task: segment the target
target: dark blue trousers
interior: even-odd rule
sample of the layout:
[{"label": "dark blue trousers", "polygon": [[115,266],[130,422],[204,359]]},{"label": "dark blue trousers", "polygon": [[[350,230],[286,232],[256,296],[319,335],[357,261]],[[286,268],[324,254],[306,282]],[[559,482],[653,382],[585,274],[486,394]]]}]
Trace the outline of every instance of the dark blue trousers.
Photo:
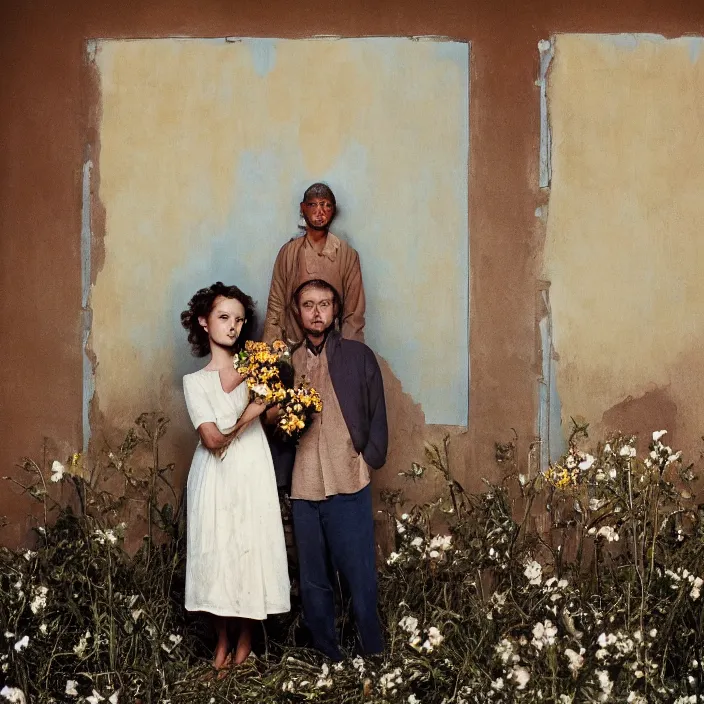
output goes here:
[{"label": "dark blue trousers", "polygon": [[328,565],[330,561],[348,584],[357,629],[363,654],[381,653],[384,645],[377,610],[377,585],[373,520],[372,515],[371,489],[368,485],[358,493],[334,495],[322,501],[292,500],[292,512],[300,571],[300,591],[302,600],[304,620],[311,633],[315,647],[335,661],[342,660],[335,624],[335,598]]}]

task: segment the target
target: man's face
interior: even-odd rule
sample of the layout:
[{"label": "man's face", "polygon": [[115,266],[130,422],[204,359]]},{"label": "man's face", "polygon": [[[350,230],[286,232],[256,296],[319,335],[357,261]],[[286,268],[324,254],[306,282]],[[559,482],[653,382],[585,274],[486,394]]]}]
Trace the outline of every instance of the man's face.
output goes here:
[{"label": "man's face", "polygon": [[307,225],[314,230],[326,230],[334,217],[336,209],[334,204],[328,198],[311,196],[313,197],[300,203],[301,212]]},{"label": "man's face", "polygon": [[313,336],[320,336],[332,325],[335,314],[335,303],[334,294],[328,289],[313,287],[305,287],[298,296],[298,304],[303,328],[306,333]]}]

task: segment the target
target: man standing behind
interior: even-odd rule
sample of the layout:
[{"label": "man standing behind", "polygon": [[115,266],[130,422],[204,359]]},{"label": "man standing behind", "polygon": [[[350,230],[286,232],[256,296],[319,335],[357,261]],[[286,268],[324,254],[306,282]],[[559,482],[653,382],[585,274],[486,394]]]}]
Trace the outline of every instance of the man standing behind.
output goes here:
[{"label": "man standing behind", "polygon": [[341,333],[343,337],[364,342],[365,298],[358,253],[352,247],[328,231],[336,212],[336,202],[334,194],[326,184],[316,183],[307,188],[300,204],[301,214],[305,222],[305,233],[285,244],[278,253],[274,266],[264,326],[263,338],[267,343],[279,338],[293,344],[302,341],[303,333],[291,307],[292,294],[302,282],[319,277],[331,283],[341,295]]},{"label": "man standing behind", "polygon": [[303,283],[293,294],[294,309],[299,315],[304,341],[294,352],[292,358],[297,381],[304,377],[321,394],[323,411],[314,415],[312,425],[299,441],[294,465],[291,494],[292,512],[300,570],[300,587],[304,619],[312,635],[314,646],[335,661],[342,659],[335,627],[335,601],[328,568],[330,562],[348,584],[362,653],[373,654],[383,651],[383,640],[377,612],[377,587],[374,532],[369,468],[379,469],[385,463],[388,437],[386,411],[381,373],[373,351],[363,343],[342,338],[334,326],[339,310],[339,294],[327,280],[315,279]]}]

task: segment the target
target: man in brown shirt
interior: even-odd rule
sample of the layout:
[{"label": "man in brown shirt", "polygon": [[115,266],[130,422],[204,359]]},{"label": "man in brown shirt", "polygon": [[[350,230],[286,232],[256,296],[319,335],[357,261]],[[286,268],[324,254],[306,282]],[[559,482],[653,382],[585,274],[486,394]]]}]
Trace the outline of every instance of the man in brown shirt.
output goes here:
[{"label": "man in brown shirt", "polygon": [[334,194],[326,184],[316,183],[307,188],[300,204],[301,214],[305,222],[305,231],[303,235],[289,241],[279,251],[274,266],[264,326],[263,338],[267,343],[280,338],[292,344],[302,341],[303,333],[291,305],[293,293],[302,282],[319,277],[331,283],[341,295],[341,332],[344,338],[364,341],[365,309],[365,298],[358,252],[328,230],[336,213],[336,202]]},{"label": "man in brown shirt", "polygon": [[340,297],[328,281],[317,279],[303,283],[294,294],[293,302],[304,334],[304,342],[294,351],[292,359],[297,379],[305,377],[321,395],[323,408],[299,442],[293,470],[291,502],[300,573],[300,587],[304,618],[316,647],[333,660],[342,659],[335,627],[334,594],[328,569],[329,561],[348,584],[362,653],[371,654],[383,651],[383,640],[377,612],[377,591],[374,535],[369,468],[381,468],[386,458],[388,431],[381,373],[373,352],[363,343],[342,338],[335,326]]}]

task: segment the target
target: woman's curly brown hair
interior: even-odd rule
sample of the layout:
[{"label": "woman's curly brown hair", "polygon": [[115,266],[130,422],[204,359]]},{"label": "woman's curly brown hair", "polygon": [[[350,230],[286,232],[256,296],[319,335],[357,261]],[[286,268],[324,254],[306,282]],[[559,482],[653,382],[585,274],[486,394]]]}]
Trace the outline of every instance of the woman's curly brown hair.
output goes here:
[{"label": "woman's curly brown hair", "polygon": [[209,336],[199,322],[199,317],[207,317],[212,310],[215,299],[219,296],[240,301],[245,310],[245,321],[234,347],[236,352],[242,349],[246,341],[251,338],[255,325],[255,307],[253,299],[244,293],[237,286],[226,286],[221,282],[217,282],[210,286],[199,290],[189,301],[188,308],[181,313],[181,324],[188,332],[188,341],[191,345],[193,356],[204,357],[210,353]]}]

